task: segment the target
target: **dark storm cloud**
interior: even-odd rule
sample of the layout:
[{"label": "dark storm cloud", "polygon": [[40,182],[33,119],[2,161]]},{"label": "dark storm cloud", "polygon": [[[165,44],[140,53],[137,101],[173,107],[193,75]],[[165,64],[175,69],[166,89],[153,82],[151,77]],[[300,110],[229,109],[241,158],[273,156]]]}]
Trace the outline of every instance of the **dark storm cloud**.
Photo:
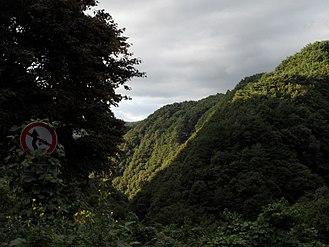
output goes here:
[{"label": "dark storm cloud", "polygon": [[143,62],[139,69],[146,72],[148,77],[143,79],[133,79],[130,84],[133,89],[129,94],[134,101],[124,102],[115,111],[117,116],[129,120],[141,119],[145,117],[163,104],[199,98],[231,89],[243,78],[256,73],[270,71],[283,59],[299,50],[307,44],[318,40],[329,39],[329,16],[327,12],[329,5],[327,0],[300,1],[290,0],[275,1],[271,0],[182,0],[178,1],[170,0],[100,0],[100,7],[105,8],[113,17],[120,27],[126,27],[125,35],[129,37],[129,42],[133,43],[132,50],[136,56],[141,58]]}]

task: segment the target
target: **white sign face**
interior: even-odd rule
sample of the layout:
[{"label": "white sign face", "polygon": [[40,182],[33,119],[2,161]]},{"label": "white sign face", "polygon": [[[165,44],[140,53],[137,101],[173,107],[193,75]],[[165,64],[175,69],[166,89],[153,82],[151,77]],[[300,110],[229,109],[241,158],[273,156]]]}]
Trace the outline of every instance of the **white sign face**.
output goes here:
[{"label": "white sign face", "polygon": [[35,122],[26,126],[22,131],[20,140],[22,148],[27,151],[34,151],[40,149],[46,149],[49,154],[53,152],[56,148],[57,144],[57,137],[56,133],[48,124],[41,122]]}]

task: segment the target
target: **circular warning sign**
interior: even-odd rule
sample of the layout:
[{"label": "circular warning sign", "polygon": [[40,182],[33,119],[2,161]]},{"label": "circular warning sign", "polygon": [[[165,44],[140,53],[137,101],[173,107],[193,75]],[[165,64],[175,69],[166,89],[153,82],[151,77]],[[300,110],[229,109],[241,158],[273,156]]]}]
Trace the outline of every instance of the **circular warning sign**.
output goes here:
[{"label": "circular warning sign", "polygon": [[46,149],[48,154],[50,154],[56,149],[57,143],[57,135],[53,128],[50,127],[47,123],[39,122],[34,122],[29,124],[23,129],[23,130],[20,137],[20,141],[22,148],[26,151],[34,151],[40,149]]}]

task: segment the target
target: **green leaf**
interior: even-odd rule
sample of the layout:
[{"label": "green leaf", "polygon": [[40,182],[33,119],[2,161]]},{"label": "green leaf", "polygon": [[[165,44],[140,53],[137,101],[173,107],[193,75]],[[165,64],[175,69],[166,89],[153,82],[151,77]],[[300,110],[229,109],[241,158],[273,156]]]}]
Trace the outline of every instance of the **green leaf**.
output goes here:
[{"label": "green leaf", "polygon": [[26,244],[26,240],[22,238],[16,238],[16,239],[11,241],[9,245],[9,247],[20,247],[25,245]]}]

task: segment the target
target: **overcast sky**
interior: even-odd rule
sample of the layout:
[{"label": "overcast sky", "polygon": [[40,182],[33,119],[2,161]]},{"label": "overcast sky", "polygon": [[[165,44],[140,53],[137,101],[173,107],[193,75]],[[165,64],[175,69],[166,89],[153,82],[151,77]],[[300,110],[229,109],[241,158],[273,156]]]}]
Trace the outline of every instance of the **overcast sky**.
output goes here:
[{"label": "overcast sky", "polygon": [[329,39],[329,0],[191,0],[99,0],[99,7],[110,13],[120,28],[126,28],[124,35],[130,38],[128,42],[133,44],[131,50],[135,56],[141,58],[143,63],[138,66],[139,70],[146,72],[148,78],[139,78],[131,80],[128,84],[133,90],[124,93],[132,97],[131,101],[123,101],[118,108],[113,109],[117,117],[129,121],[135,121],[143,119],[163,105],[188,100],[195,100],[233,88],[242,78],[261,72],[270,72],[284,59],[298,51],[306,45],[315,41]]}]

